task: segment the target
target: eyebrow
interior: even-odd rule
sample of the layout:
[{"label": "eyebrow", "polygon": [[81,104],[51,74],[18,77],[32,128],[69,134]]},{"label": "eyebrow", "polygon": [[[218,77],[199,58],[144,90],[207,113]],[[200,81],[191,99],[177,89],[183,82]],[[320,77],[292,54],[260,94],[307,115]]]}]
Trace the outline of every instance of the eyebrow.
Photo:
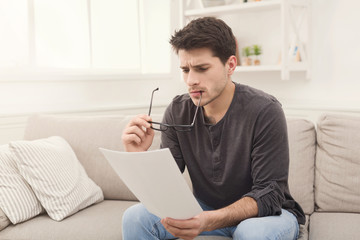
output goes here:
[{"label": "eyebrow", "polygon": [[[199,68],[204,67],[212,65],[208,63],[202,63],[204,64],[199,64],[191,67],[195,68]],[[181,69],[188,69],[188,67],[186,66],[180,66]]]}]

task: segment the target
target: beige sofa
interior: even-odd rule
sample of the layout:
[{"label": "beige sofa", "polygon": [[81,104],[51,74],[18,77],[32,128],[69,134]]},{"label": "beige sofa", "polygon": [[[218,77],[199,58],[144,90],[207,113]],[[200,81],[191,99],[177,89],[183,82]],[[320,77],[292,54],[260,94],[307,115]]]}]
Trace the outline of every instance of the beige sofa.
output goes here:
[{"label": "beige sofa", "polygon": [[[300,204],[306,214],[306,225],[302,225],[299,239],[313,239],[318,240],[327,239],[359,239],[360,231],[360,118],[327,114],[318,119],[317,130],[312,122],[302,119],[287,118],[290,149],[290,163],[289,184],[292,195]],[[118,150],[123,150],[121,142],[122,131],[131,116],[73,117],[67,117],[44,115],[36,115],[29,118],[25,134],[25,139],[30,140],[56,135],[64,137],[72,147],[90,178],[101,187],[105,198],[103,202],[91,206],[59,222],[52,220],[45,214],[41,215],[22,223],[9,226],[0,232],[0,239],[70,240],[75,239],[82,240],[121,239],[121,221],[124,210],[137,202],[135,197],[115,174],[98,149],[100,147]],[[159,148],[159,135],[157,135],[152,148]],[[216,237],[200,237],[196,239],[224,239]]]}]

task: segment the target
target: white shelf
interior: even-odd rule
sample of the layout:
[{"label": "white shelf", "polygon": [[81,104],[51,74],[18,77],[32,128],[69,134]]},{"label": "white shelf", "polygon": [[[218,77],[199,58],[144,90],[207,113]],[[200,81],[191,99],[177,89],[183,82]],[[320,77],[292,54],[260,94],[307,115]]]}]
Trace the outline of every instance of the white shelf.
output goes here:
[{"label": "white shelf", "polygon": [[[237,66],[235,70],[235,72],[269,72],[280,71],[282,70],[282,66],[280,65],[261,65],[259,66]],[[306,71],[307,67],[306,63],[298,62],[300,63],[295,63],[288,66],[288,70],[293,71]]]},{"label": "white shelf", "polygon": [[304,62],[300,62],[298,63],[294,63],[289,65],[288,68],[291,71],[307,71],[308,67],[308,64]]},{"label": "white shelf", "polygon": [[235,70],[235,72],[249,72],[270,71],[279,71],[281,70],[281,66],[279,65],[262,65],[258,66],[237,66]]},{"label": "white shelf", "polygon": [[241,11],[258,11],[276,9],[280,9],[281,4],[280,0],[274,0],[270,1],[267,1],[253,2],[238,4],[227,5],[211,7],[206,7],[199,9],[186,10],[184,15],[187,17],[211,16],[217,16],[215,15],[234,13],[238,13]]}]

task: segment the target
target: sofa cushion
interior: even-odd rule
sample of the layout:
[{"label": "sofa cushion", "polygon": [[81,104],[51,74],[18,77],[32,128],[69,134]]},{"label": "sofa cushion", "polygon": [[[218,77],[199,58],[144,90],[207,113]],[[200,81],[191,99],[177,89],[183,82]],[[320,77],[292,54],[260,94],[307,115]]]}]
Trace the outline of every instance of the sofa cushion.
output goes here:
[{"label": "sofa cushion", "polygon": [[[11,225],[2,231],[0,233],[0,239],[5,239],[20,240],[27,239],[46,240],[50,239],[55,240],[62,240],[66,239],[77,240],[118,240],[122,239],[122,216],[124,211],[131,206],[138,203],[134,201],[120,201],[106,200],[98,204],[85,209],[70,217],[60,222],[53,221],[46,215],[41,215],[29,221],[16,225]],[[200,236],[194,239],[197,240],[225,240],[230,238],[207,236]]]},{"label": "sofa cushion", "polygon": [[316,144],[316,138],[315,127],[312,122],[302,119],[288,118],[287,120],[289,143],[290,156],[289,173],[289,186],[291,195],[301,206],[306,214],[311,214],[314,210],[314,189],[313,185],[314,179],[314,168]]},{"label": "sofa cushion", "polygon": [[309,239],[319,240],[323,239],[330,240],[337,240],[342,239],[351,240],[355,240],[359,239],[360,233],[360,214],[352,213],[334,213],[316,212],[310,216],[310,224]]},{"label": "sofa cushion", "polygon": [[309,221],[310,217],[309,215],[305,215],[306,221],[305,219],[305,223],[304,225],[300,225],[299,230],[299,234],[297,240],[308,240],[309,238]]},{"label": "sofa cushion", "polygon": [[138,202],[128,201],[117,201],[107,200],[83,210],[59,222],[54,221],[46,215],[42,215],[23,223],[16,225],[11,225],[2,231],[0,233],[0,239],[4,239],[21,240],[25,239],[48,240],[62,240],[66,239],[77,240],[117,240],[121,239],[122,231],[122,215],[125,209]]},{"label": "sofa cushion", "polygon": [[[0,146],[0,207],[5,214],[13,224],[25,221],[36,216],[41,213],[43,209],[41,205],[30,186],[20,174],[15,161],[15,156],[9,149],[9,145]],[[3,227],[5,227],[7,220],[3,218]]]},{"label": "sofa cushion", "polygon": [[83,167],[79,162],[69,144],[63,138],[56,136],[30,141],[14,141],[9,144],[10,148],[15,154],[15,158],[19,171],[32,188],[35,194],[51,218],[55,220],[60,221],[66,217],[73,214],[86,207],[103,200],[103,194],[101,190],[87,175]]},{"label": "sofa cushion", "polygon": [[[117,175],[110,165],[99,150],[99,147],[120,151],[124,151],[121,138],[123,129],[133,116],[82,116],[78,117],[74,116],[61,116],[41,114],[30,116],[26,129],[24,138],[28,140],[43,138],[56,135],[64,138],[71,146],[80,162],[84,167],[89,177],[102,189],[105,199],[136,200],[136,198]],[[159,148],[160,144],[160,136],[157,132],[151,149]],[[154,121],[161,120],[161,116],[153,115]]]},{"label": "sofa cushion", "polygon": [[350,212],[355,212],[360,213],[360,206],[359,202],[360,196],[360,145],[360,118],[354,116],[336,115],[328,114],[323,116],[318,120],[317,141],[318,141],[316,163],[315,196],[315,201],[319,211]]}]

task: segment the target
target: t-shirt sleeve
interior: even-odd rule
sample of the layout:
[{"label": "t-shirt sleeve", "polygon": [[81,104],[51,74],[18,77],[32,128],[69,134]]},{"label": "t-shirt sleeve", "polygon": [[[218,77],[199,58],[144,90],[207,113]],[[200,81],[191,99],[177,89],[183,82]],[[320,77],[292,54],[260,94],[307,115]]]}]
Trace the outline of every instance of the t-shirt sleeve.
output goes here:
[{"label": "t-shirt sleeve", "polygon": [[286,120],[282,109],[280,103],[274,101],[264,107],[259,113],[256,120],[251,154],[251,173],[253,181],[253,186],[250,192],[244,195],[245,196],[251,197],[256,200],[258,207],[258,217],[276,215],[280,215],[283,202],[285,201],[284,193],[287,187],[289,163],[289,151]]},{"label": "t-shirt sleeve", "polygon": [[[160,148],[169,148],[169,149],[177,164],[181,172],[183,173],[185,169],[185,164],[179,143],[177,135],[177,133],[173,128],[169,128],[165,131],[161,131],[161,141]],[[172,113],[173,104],[170,104],[167,108],[164,115],[162,122],[165,123],[169,124],[173,124],[173,120]]]}]

